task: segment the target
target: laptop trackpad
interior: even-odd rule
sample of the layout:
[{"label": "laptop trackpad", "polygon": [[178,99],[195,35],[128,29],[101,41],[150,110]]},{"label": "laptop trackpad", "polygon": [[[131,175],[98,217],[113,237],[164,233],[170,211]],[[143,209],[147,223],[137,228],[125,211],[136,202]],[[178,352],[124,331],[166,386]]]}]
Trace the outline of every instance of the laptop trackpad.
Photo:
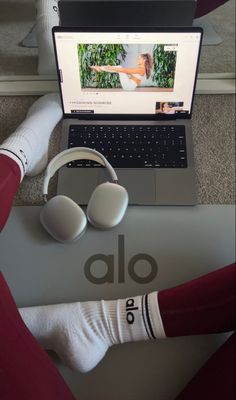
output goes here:
[{"label": "laptop trackpad", "polygon": [[[156,174],[154,170],[140,169],[131,170],[129,169],[116,169],[120,185],[124,186],[128,192],[129,196],[129,204],[156,204]],[[107,174],[105,170],[100,170],[98,177],[99,183],[104,182],[105,179],[107,179]]]}]

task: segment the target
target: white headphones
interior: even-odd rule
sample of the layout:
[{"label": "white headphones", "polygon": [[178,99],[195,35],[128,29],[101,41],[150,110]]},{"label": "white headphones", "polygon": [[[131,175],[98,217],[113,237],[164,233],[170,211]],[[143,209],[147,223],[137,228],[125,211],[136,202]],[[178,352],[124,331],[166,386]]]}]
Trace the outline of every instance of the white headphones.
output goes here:
[{"label": "white headphones", "polygon": [[[43,208],[40,215],[40,221],[48,233],[56,240],[62,242],[70,242],[79,239],[85,231],[88,219],[91,224],[97,228],[104,229],[111,228],[120,223],[126,211],[128,204],[128,194],[125,188],[119,185],[117,176],[113,168],[103,155],[95,150],[84,147],[75,147],[60,153],[51,160],[47,167],[43,183],[43,196],[46,203]],[[106,167],[111,177],[111,182],[105,182],[96,187],[89,201],[87,208],[87,218],[82,208],[71,199],[63,195],[58,195],[47,201],[48,189],[49,182],[52,176],[64,165],[75,160],[82,160],[82,159],[94,161]]]}]

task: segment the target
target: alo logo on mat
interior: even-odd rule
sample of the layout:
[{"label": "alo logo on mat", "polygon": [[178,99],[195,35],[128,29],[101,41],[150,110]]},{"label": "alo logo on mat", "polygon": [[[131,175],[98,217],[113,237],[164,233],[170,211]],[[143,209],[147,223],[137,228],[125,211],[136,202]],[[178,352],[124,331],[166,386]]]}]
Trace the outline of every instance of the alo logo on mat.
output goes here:
[{"label": "alo logo on mat", "polygon": [[[133,256],[129,261],[126,268],[125,263],[125,244],[124,235],[118,235],[118,264],[117,262],[118,270],[118,283],[125,283],[125,275],[126,270],[132,280],[140,284],[146,284],[154,280],[156,276],[158,271],[158,267],[157,263],[153,257],[148,254],[144,253],[140,253]],[[84,272],[87,279],[91,282],[95,284],[114,283],[115,265],[115,256],[112,254],[107,255],[100,253],[89,257],[84,266]],[[144,277],[137,274],[135,267],[138,261],[146,261],[150,266],[150,271],[147,276]],[[107,267],[106,273],[101,277],[95,277],[91,269],[92,265],[96,264],[97,261],[103,262]]]},{"label": "alo logo on mat", "polygon": [[133,324],[135,319],[134,311],[139,309],[137,308],[139,307],[135,307],[134,299],[131,298],[126,301],[126,319],[129,324]]}]

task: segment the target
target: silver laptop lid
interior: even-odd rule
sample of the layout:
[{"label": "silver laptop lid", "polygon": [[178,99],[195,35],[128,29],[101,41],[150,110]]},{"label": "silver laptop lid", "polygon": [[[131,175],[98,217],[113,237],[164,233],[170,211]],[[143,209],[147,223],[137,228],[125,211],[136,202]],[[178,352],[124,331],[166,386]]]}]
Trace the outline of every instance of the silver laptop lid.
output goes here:
[{"label": "silver laptop lid", "polygon": [[63,28],[55,27],[53,31],[55,49],[63,108],[65,117],[79,117],[93,119],[115,118],[150,119],[164,119],[191,118],[193,97],[196,81],[202,33],[201,28],[137,28],[133,29],[125,28]]}]

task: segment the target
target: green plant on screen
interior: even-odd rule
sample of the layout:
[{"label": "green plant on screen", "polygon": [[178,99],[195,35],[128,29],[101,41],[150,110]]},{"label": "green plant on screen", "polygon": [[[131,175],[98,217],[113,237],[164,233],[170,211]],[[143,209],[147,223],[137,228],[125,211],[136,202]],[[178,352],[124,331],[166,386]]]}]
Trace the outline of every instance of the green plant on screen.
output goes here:
[{"label": "green plant on screen", "polygon": [[80,69],[80,74],[81,84],[82,88],[96,88],[121,88],[119,77],[117,73],[97,72],[92,70],[90,66],[115,65],[120,65],[125,59],[127,52],[124,45],[120,44],[78,44],[78,54]]},{"label": "green plant on screen", "polygon": [[158,87],[163,88],[174,88],[174,79],[176,63],[176,51],[165,51],[165,45],[161,44],[156,44],[153,49],[153,58],[154,64],[152,76],[152,79]]}]

